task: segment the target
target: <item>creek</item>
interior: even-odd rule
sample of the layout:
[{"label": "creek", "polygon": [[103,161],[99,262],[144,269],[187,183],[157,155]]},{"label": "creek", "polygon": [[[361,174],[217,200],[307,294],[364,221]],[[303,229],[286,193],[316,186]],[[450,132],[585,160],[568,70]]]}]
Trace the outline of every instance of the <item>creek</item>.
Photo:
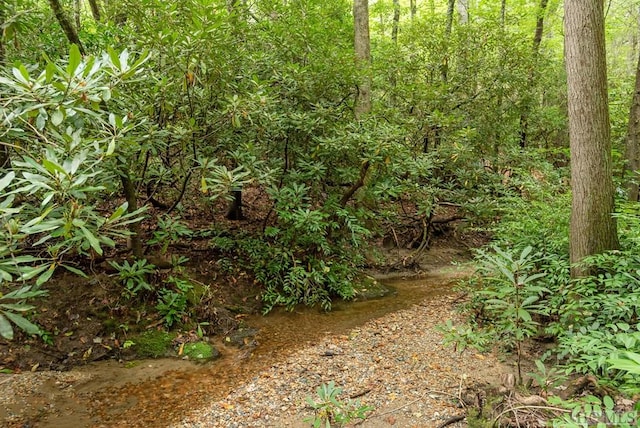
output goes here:
[{"label": "creek", "polygon": [[[92,363],[74,370],[80,375],[78,381],[46,383],[40,392],[46,399],[46,408],[31,426],[38,427],[163,427],[179,421],[185,415],[225,396],[235,386],[246,381],[291,353],[328,335],[341,335],[371,320],[451,292],[452,286],[465,272],[447,269],[416,278],[382,279],[383,283],[394,291],[384,298],[350,302],[335,302],[332,312],[326,313],[316,309],[302,308],[291,312],[276,310],[266,316],[255,315],[244,319],[248,325],[258,329],[257,346],[250,351],[225,346],[219,341],[216,345],[223,357],[215,361],[201,364],[179,359],[144,360],[133,363],[120,363],[112,360]],[[34,401],[26,405],[39,406],[38,402]]]}]

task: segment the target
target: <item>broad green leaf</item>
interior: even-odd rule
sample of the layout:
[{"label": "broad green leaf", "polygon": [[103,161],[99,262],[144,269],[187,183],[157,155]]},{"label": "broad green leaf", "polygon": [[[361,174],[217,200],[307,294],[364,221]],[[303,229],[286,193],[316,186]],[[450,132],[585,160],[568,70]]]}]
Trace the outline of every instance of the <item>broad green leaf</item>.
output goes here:
[{"label": "broad green leaf", "polygon": [[26,312],[35,308],[35,306],[16,303],[0,303],[0,307],[13,311],[22,312]]},{"label": "broad green leaf", "polygon": [[87,275],[82,271],[78,269],[65,264],[61,264],[60,266],[75,274],[85,278],[87,278]]},{"label": "broad green leaf", "polygon": [[63,174],[63,175],[67,175],[67,173],[62,166],[61,166],[54,162],[46,158],[42,160],[43,167],[44,166],[53,176],[57,172]]},{"label": "broad green leaf", "polygon": [[81,231],[88,241],[90,245],[94,250],[97,254],[101,255],[103,254],[103,250],[101,249],[100,244],[98,240],[86,227],[82,226],[80,226]]},{"label": "broad green leaf", "polygon": [[128,204],[129,203],[125,202],[117,208],[108,219],[107,222],[110,222],[122,216],[127,211],[128,207]]},{"label": "broad green leaf", "polygon": [[58,109],[52,113],[51,118],[51,123],[55,126],[57,126],[61,124],[64,118],[64,114]]},{"label": "broad green leaf", "polygon": [[27,70],[23,64],[19,63],[16,67],[12,68],[12,71],[14,76],[18,82],[28,86],[30,83],[30,77]]},{"label": "broad green leaf", "polygon": [[14,336],[14,333],[10,323],[9,322],[3,315],[4,314],[0,313],[0,336],[8,340],[12,340]]},{"label": "broad green leaf", "polygon": [[12,322],[17,326],[28,334],[33,335],[38,335],[41,331],[39,327],[29,321],[25,318],[20,315],[9,312],[5,312],[4,315]]},{"label": "broad green leaf", "polygon": [[82,58],[78,46],[72,43],[70,50],[67,68],[66,67],[67,75],[70,77],[74,75],[77,69],[80,64]]},{"label": "broad green leaf", "polygon": [[0,180],[0,191],[4,190],[12,181],[15,177],[15,171],[11,171],[3,176]]},{"label": "broad green leaf", "polygon": [[36,281],[36,286],[40,286],[48,281],[51,277],[55,270],[55,264],[52,263],[46,271],[40,275]]},{"label": "broad green leaf", "polygon": [[114,153],[116,145],[116,141],[115,138],[112,138],[109,142],[106,153],[106,156],[110,156]]}]

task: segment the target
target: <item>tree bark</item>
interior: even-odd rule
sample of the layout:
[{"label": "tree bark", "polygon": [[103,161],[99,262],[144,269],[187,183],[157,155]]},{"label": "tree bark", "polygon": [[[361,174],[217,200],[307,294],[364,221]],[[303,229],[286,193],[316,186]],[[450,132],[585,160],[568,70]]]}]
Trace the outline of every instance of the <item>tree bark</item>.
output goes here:
[{"label": "tree bark", "polygon": [[74,13],[75,27],[77,31],[80,31],[81,27],[81,9],[82,3],[81,5],[81,0],[74,0]]},{"label": "tree bark", "polygon": [[66,15],[60,2],[60,0],[49,0],[50,7],[54,13],[59,24],[63,30],[69,42],[77,45],[82,55],[85,55],[86,53],[83,46],[80,41],[77,32],[72,23]]},{"label": "tree bark", "polygon": [[89,0],[89,3],[92,14],[93,17],[96,22],[100,22],[101,18],[100,8],[98,2],[98,0]]},{"label": "tree bark", "polygon": [[368,0],[354,0],[354,39],[355,57],[357,68],[361,75],[355,101],[354,112],[357,119],[371,111],[371,74],[370,67],[371,63],[370,52],[370,40],[369,23]]},{"label": "tree bark", "polygon": [[572,0],[564,2],[565,16],[565,58],[567,77],[569,129],[571,157],[571,176],[572,198],[570,232],[570,260],[572,264],[572,277],[578,277],[590,273],[576,264],[586,257],[619,248],[616,223],[612,215],[614,208],[610,130],[608,103],[603,2],[590,0]]},{"label": "tree bark", "polygon": [[[528,83],[527,87],[529,91],[534,89],[536,81],[536,76],[537,62],[544,29],[544,18],[548,2],[548,0],[540,0],[540,3],[537,15],[536,26],[533,41],[533,63],[529,71],[528,78]],[[532,101],[530,95],[526,94],[523,104],[522,111],[520,118],[520,132],[519,130],[520,147],[524,149],[527,145],[528,131],[528,120]]]},{"label": "tree bark", "polygon": [[[123,188],[123,192],[128,205],[127,211],[130,213],[138,209],[137,196],[137,190],[134,182],[126,171],[121,171],[121,181]],[[140,259],[144,256],[141,235],[140,222],[134,222],[129,225],[131,250],[135,259]]]},{"label": "tree bark", "polygon": [[640,54],[639,56],[636,71],[635,86],[629,117],[628,130],[626,142],[626,154],[627,164],[625,170],[630,174],[627,178],[627,188],[629,201],[635,202],[639,201],[639,193],[638,173],[640,170]]},{"label": "tree bark", "polygon": [[459,23],[462,25],[467,24],[469,20],[469,0],[458,0],[457,5],[457,10],[459,18]]},{"label": "tree bark", "polygon": [[442,81],[446,83],[448,80],[448,46],[452,30],[455,5],[455,0],[448,0],[448,4],[446,17],[444,41],[445,44],[444,51],[445,49],[444,56],[441,66],[441,77]]},{"label": "tree bark", "polygon": [[392,40],[396,45],[397,43],[399,29],[400,13],[400,7],[399,0],[393,0],[394,13],[393,15],[392,36]]}]

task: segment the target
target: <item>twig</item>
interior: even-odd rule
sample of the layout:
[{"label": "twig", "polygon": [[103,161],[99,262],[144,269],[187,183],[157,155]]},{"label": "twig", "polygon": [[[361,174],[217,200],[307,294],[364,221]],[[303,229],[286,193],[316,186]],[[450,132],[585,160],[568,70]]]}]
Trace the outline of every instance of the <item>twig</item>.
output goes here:
[{"label": "twig", "polygon": [[362,391],[352,395],[348,398],[353,399],[358,398],[364,395],[369,393],[372,389],[370,388],[369,388],[362,390]]},{"label": "twig", "polygon": [[438,426],[437,428],[443,428],[447,426],[463,420],[466,418],[466,414],[464,414],[460,415],[454,416],[448,419]]}]

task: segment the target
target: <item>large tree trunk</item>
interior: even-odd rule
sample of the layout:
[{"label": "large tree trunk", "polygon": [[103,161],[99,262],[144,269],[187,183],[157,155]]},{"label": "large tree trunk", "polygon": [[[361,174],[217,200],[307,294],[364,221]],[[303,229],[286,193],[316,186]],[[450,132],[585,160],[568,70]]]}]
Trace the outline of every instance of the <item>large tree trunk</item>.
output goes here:
[{"label": "large tree trunk", "polygon": [[59,24],[63,30],[66,36],[70,43],[77,45],[82,55],[85,55],[85,51],[81,43],[76,30],[71,22],[64,12],[63,8],[59,0],[49,0],[50,7],[54,13]]},{"label": "large tree trunk", "polygon": [[589,273],[582,268],[575,265],[586,257],[619,247],[615,218],[611,217],[614,209],[610,131],[608,104],[603,2],[590,0],[571,0],[565,2],[565,58],[567,75],[569,128],[571,156],[571,183],[573,195],[572,200],[570,234],[570,259],[573,265],[572,276],[577,277]]},{"label": "large tree trunk", "polygon": [[360,118],[364,114],[371,112],[371,77],[370,64],[371,66],[370,51],[369,16],[368,7],[368,0],[354,0],[354,24],[355,30],[354,39],[354,43],[356,62],[357,67],[362,77],[360,80],[356,96],[354,110],[356,118]]},{"label": "large tree trunk", "polygon": [[640,56],[639,54],[636,72],[635,88],[630,109],[627,138],[626,143],[626,156],[627,162],[626,169],[629,175],[627,178],[628,200],[635,202],[639,201],[639,193],[638,172],[640,172]]}]

